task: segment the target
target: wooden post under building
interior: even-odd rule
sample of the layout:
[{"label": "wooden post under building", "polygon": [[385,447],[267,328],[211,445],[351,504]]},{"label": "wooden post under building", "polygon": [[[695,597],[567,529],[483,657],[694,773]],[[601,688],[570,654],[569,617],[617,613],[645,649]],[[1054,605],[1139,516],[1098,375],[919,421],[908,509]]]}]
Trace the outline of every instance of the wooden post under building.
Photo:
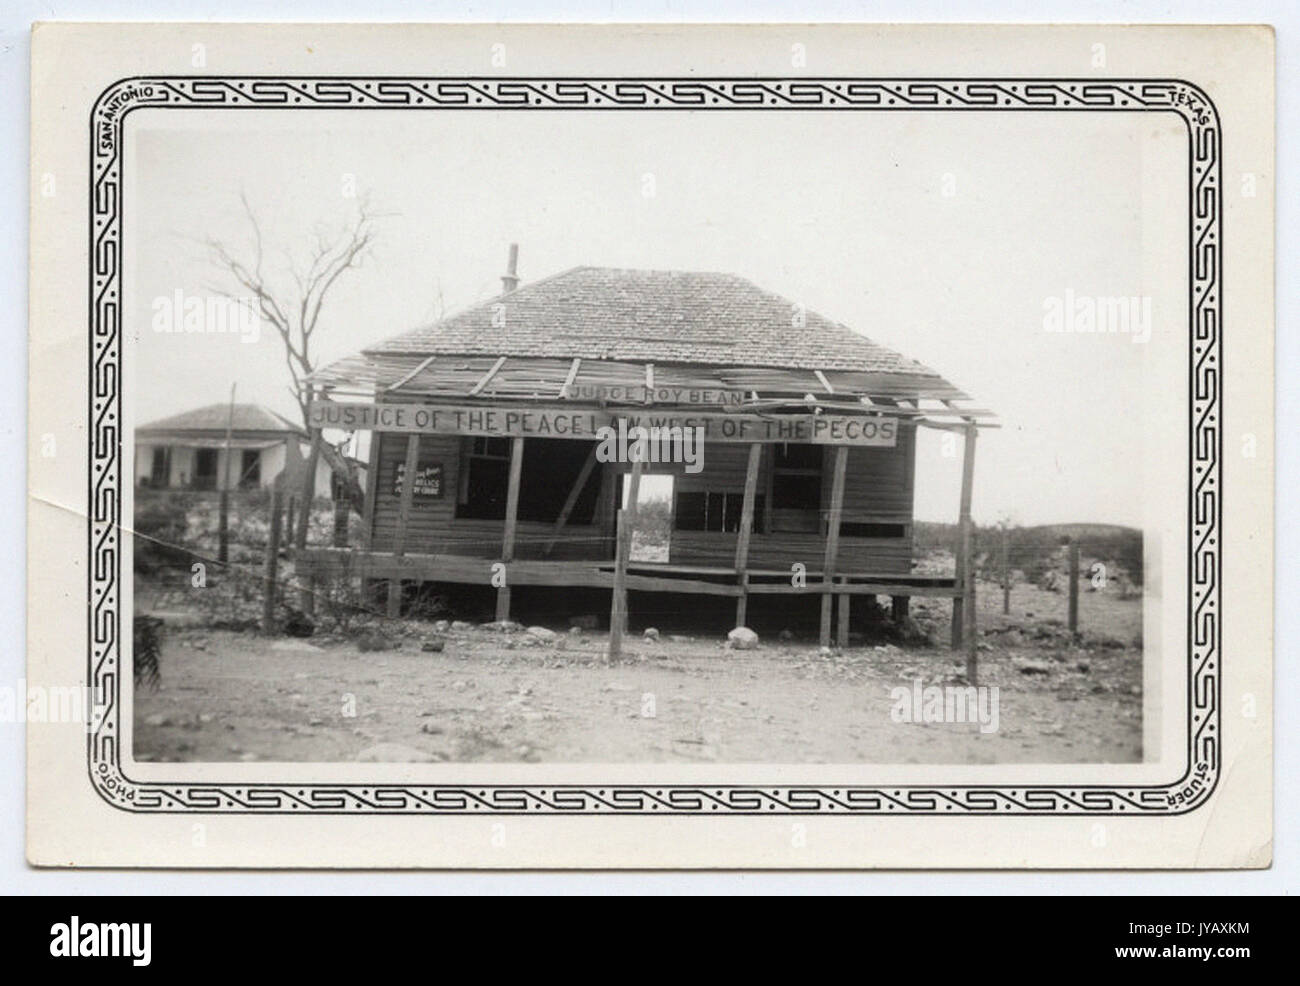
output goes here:
[{"label": "wooden post under building", "polygon": [[838,444],[834,449],[834,460],[823,573],[824,590],[821,597],[820,646],[829,647],[831,642],[831,619],[834,600],[829,588],[834,581],[840,536],[848,446]]},{"label": "wooden post under building", "polygon": [[278,487],[272,490],[270,505],[269,531],[265,554],[263,582],[263,607],[261,625],[264,633],[273,633],[276,628],[276,615],[278,563],[281,535],[281,516],[282,494]]},{"label": "wooden post under building", "polygon": [[1079,543],[1072,535],[1070,539],[1067,553],[1069,570],[1068,577],[1069,594],[1068,605],[1068,629],[1072,635],[1078,633],[1079,577],[1080,558]]},{"label": "wooden post under building", "polygon": [[643,460],[638,456],[633,462],[622,511],[619,512],[616,539],[616,557],[611,606],[609,647],[608,660],[612,662],[620,658],[627,620],[627,583],[633,528],[635,523],[640,482],[643,471]]},{"label": "wooden post under building", "polygon": [[[399,504],[399,514],[393,553],[397,557],[401,557],[405,554],[419,453],[420,439],[419,433],[412,433],[408,436]],[[388,580],[387,615],[392,618],[400,616],[402,597],[402,580],[397,576]]]},{"label": "wooden post under building", "polygon": [[966,676],[969,684],[975,684],[977,677],[977,648],[975,590],[972,556],[971,503],[972,499],[974,462],[977,429],[973,421],[965,424],[961,496],[959,512],[959,567],[957,573],[957,586],[961,595],[954,598],[953,647],[963,646],[966,652]]},{"label": "wooden post under building", "polygon": [[514,558],[524,438],[514,436],[511,440],[511,449],[501,559],[506,568],[503,576],[506,581],[498,588],[496,607],[496,621],[502,621],[510,619],[511,595],[508,567]]},{"label": "wooden post under building", "polygon": [[757,483],[761,464],[762,446],[759,442],[750,446],[747,464],[740,525],[737,538],[735,565],[740,593],[737,601],[735,626],[746,626],[749,576],[748,569],[748,557],[754,522]]}]

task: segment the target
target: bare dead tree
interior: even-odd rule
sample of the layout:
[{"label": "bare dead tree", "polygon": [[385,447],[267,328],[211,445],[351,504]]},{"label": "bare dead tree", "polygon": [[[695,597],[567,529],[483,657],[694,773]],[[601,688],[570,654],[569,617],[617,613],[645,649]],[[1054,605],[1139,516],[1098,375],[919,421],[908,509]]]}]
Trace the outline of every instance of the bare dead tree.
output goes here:
[{"label": "bare dead tree", "polygon": [[273,327],[281,341],[295,399],[299,406],[305,427],[308,423],[309,390],[306,381],[315,368],[313,345],[324,305],[332,288],[347,271],[359,268],[372,250],[378,217],[365,198],[359,200],[355,217],[341,226],[329,229],[322,225],[313,230],[305,260],[291,249],[282,250],[283,261],[273,266],[267,263],[262,225],[243,192],[239,197],[252,234],[251,246],[241,253],[215,238],[207,241],[213,264],[228,274],[237,287],[218,285],[213,289],[227,296],[250,295],[256,300],[261,317]]},{"label": "bare dead tree", "polygon": [[[211,286],[213,291],[229,297],[253,297],[262,318],[273,327],[281,342],[292,393],[308,430],[311,389],[308,381],[315,368],[314,344],[327,297],[343,275],[361,266],[372,250],[379,215],[373,211],[366,196],[359,199],[354,218],[332,228],[320,224],[311,232],[305,253],[287,247],[279,250],[280,263],[269,263],[263,228],[245,193],[239,197],[251,234],[251,242],[241,250],[211,237],[206,242],[212,264],[227,275],[227,283]],[[354,469],[345,469],[350,497],[358,510],[363,496]],[[338,463],[347,465],[340,448],[330,447]]]}]

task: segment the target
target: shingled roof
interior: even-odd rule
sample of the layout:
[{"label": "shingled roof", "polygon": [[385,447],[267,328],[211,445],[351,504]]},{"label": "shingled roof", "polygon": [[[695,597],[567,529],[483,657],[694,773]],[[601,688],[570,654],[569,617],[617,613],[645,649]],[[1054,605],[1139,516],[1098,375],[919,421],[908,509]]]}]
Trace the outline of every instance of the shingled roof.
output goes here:
[{"label": "shingled roof", "polygon": [[619,269],[583,266],[534,282],[427,326],[402,334],[364,350],[369,355],[476,355],[595,359],[895,373],[938,376],[934,371],[887,348],[822,315],[805,309],[736,275],[720,273]]},{"label": "shingled roof", "polygon": [[[191,410],[139,426],[136,431],[142,433],[183,432],[225,432],[231,417],[231,404],[219,403]],[[304,435],[304,429],[261,405],[248,403],[235,403],[233,407],[233,419],[232,430],[236,432],[264,432],[280,434],[289,433]]]}]

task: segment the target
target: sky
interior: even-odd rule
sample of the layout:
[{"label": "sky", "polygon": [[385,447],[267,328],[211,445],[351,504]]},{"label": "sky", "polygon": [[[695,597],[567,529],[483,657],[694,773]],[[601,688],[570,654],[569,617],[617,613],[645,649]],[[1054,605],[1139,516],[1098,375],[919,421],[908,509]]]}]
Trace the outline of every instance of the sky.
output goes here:
[{"label": "sky", "polygon": [[[141,111],[128,118],[125,197],[127,366],[137,423],[228,399],[232,382],[238,397],[295,415],[280,344],[268,327],[253,344],[231,335],[154,332],[158,298],[209,294],[224,281],[202,243],[214,237],[238,252],[252,249],[241,193],[260,219],[269,269],[305,252],[314,231],[344,224],[363,195],[381,215],[372,256],[342,277],[326,303],[318,336],[319,365],[497,294],[510,243],[518,243],[524,283],[579,265],[731,272],[804,305],[937,370],[998,417],[978,441],[972,514],[978,522],[1142,524],[1152,469],[1168,467],[1153,442],[1184,441],[1187,319],[1186,130],[1171,116],[1077,113],[541,112]],[[922,520],[956,520],[961,445],[926,431],[918,447],[915,515]],[[1050,312],[1092,298],[1147,299],[1151,336],[1047,331]]]}]

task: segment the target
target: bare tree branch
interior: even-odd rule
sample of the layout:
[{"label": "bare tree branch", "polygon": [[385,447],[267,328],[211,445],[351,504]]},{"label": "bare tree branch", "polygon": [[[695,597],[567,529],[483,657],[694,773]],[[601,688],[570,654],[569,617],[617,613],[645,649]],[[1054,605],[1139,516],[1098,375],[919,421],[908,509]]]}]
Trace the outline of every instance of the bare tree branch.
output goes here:
[{"label": "bare tree branch", "polygon": [[[359,201],[355,216],[334,230],[319,222],[305,237],[306,252],[289,242],[273,253],[281,261],[268,265],[263,224],[243,191],[238,198],[250,233],[249,245],[239,250],[213,237],[205,241],[209,262],[224,275],[225,284],[213,285],[213,292],[230,298],[254,298],[260,315],[274,330],[281,343],[292,394],[308,429],[311,388],[307,382],[315,368],[313,341],[321,323],[321,315],[332,289],[348,271],[358,269],[369,255],[376,236],[376,221],[380,218],[365,196]],[[347,483],[355,509],[361,510],[363,496],[353,465],[342,452],[347,440],[330,456],[347,468]]]},{"label": "bare tree branch", "polygon": [[313,342],[328,295],[344,274],[361,266],[374,243],[376,215],[365,197],[360,201],[354,217],[334,231],[318,223],[305,238],[310,245],[304,264],[297,262],[298,253],[288,243],[275,253],[284,259],[278,264],[268,265],[263,225],[245,193],[238,196],[250,235],[249,245],[240,251],[213,237],[206,241],[210,262],[226,275],[227,284],[213,289],[226,297],[253,297],[260,315],[275,331],[280,340],[295,399],[307,426],[309,396],[306,382],[315,368]]}]

